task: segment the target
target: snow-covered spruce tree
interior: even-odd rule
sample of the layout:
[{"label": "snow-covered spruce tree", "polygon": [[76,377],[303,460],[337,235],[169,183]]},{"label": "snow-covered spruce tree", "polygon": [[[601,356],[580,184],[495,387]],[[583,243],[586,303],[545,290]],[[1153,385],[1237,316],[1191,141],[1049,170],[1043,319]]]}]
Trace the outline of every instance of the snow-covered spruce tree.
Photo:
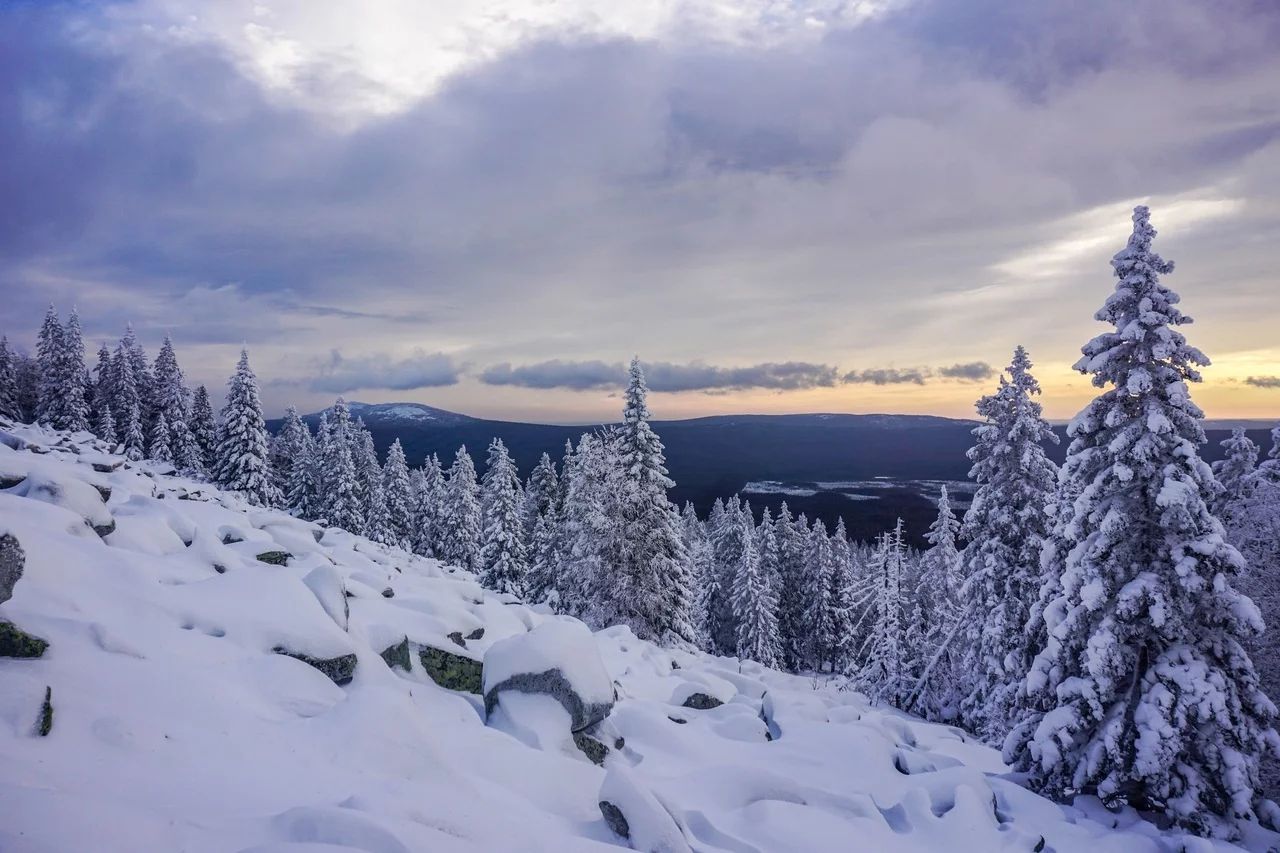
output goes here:
[{"label": "snow-covered spruce tree", "polygon": [[201,455],[201,459],[206,470],[211,470],[214,463],[214,452],[216,445],[216,425],[208,392],[204,385],[200,385],[195,390],[193,395],[190,418],[188,425]]},{"label": "snow-covered spruce tree", "polygon": [[145,447],[139,398],[135,375],[129,367],[128,355],[122,345],[118,345],[112,360],[113,383],[115,388],[115,401],[117,411],[115,424],[120,444],[126,456],[135,461],[143,458]]},{"label": "snow-covered spruce tree", "polygon": [[479,493],[474,463],[464,446],[459,448],[449,471],[436,522],[438,526],[437,557],[447,564],[478,572],[482,532]]},{"label": "snow-covered spruce tree", "polygon": [[1116,327],[1087,343],[1076,366],[1104,390],[1068,426],[1071,443],[1062,479],[1079,485],[1073,512],[1058,532],[1067,546],[1055,549],[1060,592],[1046,607],[1047,644],[1028,671],[1026,690],[1043,701],[1009,734],[1005,754],[1039,791],[1058,798],[1094,793],[1105,802],[1163,813],[1178,824],[1203,834],[1234,835],[1237,822],[1260,816],[1275,820],[1275,805],[1258,797],[1258,764],[1263,751],[1280,752],[1280,740],[1272,726],[1277,709],[1261,691],[1258,676],[1241,642],[1263,630],[1257,608],[1231,585],[1244,562],[1206,505],[1216,489],[1211,471],[1197,453],[1204,440],[1201,411],[1189,398],[1187,383],[1200,381],[1199,367],[1209,362],[1177,329],[1191,321],[1178,308],[1179,297],[1159,281],[1173,266],[1153,252],[1148,208],[1137,207],[1129,244],[1111,260],[1119,283],[1095,318]]},{"label": "snow-covered spruce tree", "polygon": [[938,512],[925,537],[931,546],[921,557],[921,571],[915,582],[906,637],[906,653],[912,677],[916,680],[910,710],[929,719],[948,720],[955,718],[959,699],[954,687],[960,679],[953,656],[953,631],[959,618],[958,597],[960,586],[960,553],[957,546],[960,524],[953,513],[948,492],[944,484],[937,504]]},{"label": "snow-covered spruce tree", "polygon": [[[132,373],[138,399],[140,420],[143,425],[149,423],[155,407],[154,377],[144,349],[138,340],[133,325],[128,323],[120,344],[126,355],[124,363]],[[120,421],[119,414],[116,421]]]},{"label": "snow-covered spruce tree", "polygon": [[906,551],[902,522],[899,518],[894,530],[881,536],[870,569],[868,589],[860,598],[869,597],[860,617],[871,625],[862,645],[853,656],[846,674],[851,678],[850,685],[866,694],[872,701],[902,707],[910,696],[913,685],[904,657],[906,615],[902,593],[902,579],[904,574]]},{"label": "snow-covered spruce tree", "polygon": [[152,449],[150,458],[160,463],[170,463],[174,461],[171,449],[171,438],[168,423],[163,410],[158,410],[154,418],[149,443]]},{"label": "snow-covered spruce tree", "polygon": [[60,419],[60,405],[63,338],[63,329],[54,305],[49,304],[37,337],[36,359],[40,369],[39,402],[37,408],[37,419],[40,423],[53,425],[55,418]]},{"label": "snow-covered spruce tree", "polygon": [[411,549],[411,536],[413,524],[413,497],[407,460],[400,439],[396,438],[388,450],[383,472],[383,486],[392,540],[394,544],[407,550]]},{"label": "snow-covered spruce tree", "polygon": [[309,436],[309,429],[301,419],[296,408],[292,405],[287,408],[278,431],[270,440],[270,457],[272,474],[276,485],[284,497],[285,508],[296,509],[289,496],[291,491],[290,484],[293,479],[294,468],[301,456],[303,443]]},{"label": "snow-covered spruce tree", "polygon": [[739,522],[745,527],[742,534],[743,546],[735,575],[732,593],[732,604],[737,625],[737,641],[736,654],[739,658],[753,660],[766,666],[778,667],[781,654],[776,615],[777,600],[769,578],[770,562],[776,565],[777,547],[771,524],[764,527],[761,545],[757,547],[748,515]]},{"label": "snow-covered spruce tree", "polygon": [[247,350],[242,349],[236,371],[227,383],[229,387],[219,426],[215,481],[224,488],[242,493],[251,502],[266,506],[276,505],[279,499],[270,473],[268,459],[268,437],[262,412],[256,376],[250,366]]},{"label": "snow-covered spruce tree", "polygon": [[1241,498],[1250,481],[1250,477],[1256,469],[1260,449],[1247,435],[1243,426],[1232,429],[1231,436],[1219,443],[1225,452],[1224,458],[1212,464],[1212,470],[1221,489],[1214,502],[1215,510],[1225,507]]},{"label": "snow-covered spruce tree", "polygon": [[483,522],[483,538],[480,556],[481,582],[489,589],[522,597],[525,593],[525,576],[528,570],[528,564],[522,515],[523,495],[517,469],[503,442],[495,438],[490,445],[487,468],[483,478],[482,492]]},{"label": "snow-covered spruce tree", "polygon": [[697,633],[696,644],[705,651],[710,649],[709,623],[710,587],[718,583],[714,557],[706,525],[699,519],[692,502],[686,502],[681,512],[681,526],[690,577],[694,583],[693,612],[694,627]]},{"label": "snow-covered spruce tree", "polygon": [[558,600],[558,556],[556,524],[551,514],[555,512],[554,507],[539,515],[534,525],[532,538],[528,544],[529,568],[525,577],[525,596],[527,601],[533,604]]},{"label": "snow-covered spruce tree", "polygon": [[543,453],[538,463],[531,472],[524,490],[522,510],[522,520],[526,542],[532,542],[533,530],[538,518],[556,510],[561,502],[559,478],[554,464],[548,453]]},{"label": "snow-covered spruce tree", "polygon": [[1009,731],[1017,690],[1030,661],[1018,653],[1024,650],[1023,633],[1042,583],[1040,551],[1049,531],[1049,509],[1056,490],[1057,468],[1044,452],[1044,441],[1057,442],[1036,398],[1041,388],[1029,369],[1033,366],[1024,348],[1018,346],[996,392],[981,398],[975,407],[985,422],[973,430],[976,442],[967,455],[973,463],[969,476],[979,485],[961,529],[968,543],[962,554],[960,575],[966,580],[964,627],[957,638],[958,670],[962,677],[960,712],[965,727],[988,742],[998,745]]},{"label": "snow-covered spruce tree", "polygon": [[382,485],[383,474],[371,433],[360,419],[353,433],[353,460],[356,469],[357,497],[361,510],[362,534],[375,541],[386,543],[390,536],[390,528]]},{"label": "snow-covered spruce tree", "polygon": [[437,455],[433,453],[425,462],[421,470],[422,476],[420,486],[415,490],[413,512],[412,549],[414,553],[425,556],[438,556],[440,536],[439,519],[445,492],[445,485],[442,469]]},{"label": "snow-covered spruce tree", "polygon": [[821,519],[816,519],[810,531],[805,596],[807,607],[804,622],[808,631],[804,651],[803,667],[811,667],[819,672],[824,671],[830,660],[830,650],[835,643],[838,621],[830,597],[833,586],[832,577],[837,570],[831,547],[831,539],[825,524]]},{"label": "snow-covered spruce tree", "polygon": [[853,650],[854,600],[855,567],[853,555],[843,517],[839,517],[832,538],[833,573],[828,577],[829,591],[829,606],[833,614],[834,638],[827,650],[833,673],[847,668]]},{"label": "snow-covered spruce tree", "polygon": [[714,504],[708,518],[708,532],[715,561],[715,583],[704,583],[707,615],[707,627],[712,652],[732,656],[736,648],[737,628],[732,606],[733,581],[743,548],[742,536],[745,529],[741,517],[746,510],[736,495],[724,501]]},{"label": "snow-covered spruce tree", "polygon": [[95,373],[91,428],[95,435],[110,445],[115,445],[118,441],[114,415],[116,388],[112,366],[112,358],[109,350],[104,343],[98,351]]},{"label": "snow-covered spruce tree", "polygon": [[162,459],[162,453],[166,461],[175,461],[180,447],[188,441],[186,436],[188,415],[187,396],[183,374],[178,364],[170,336],[166,335],[154,364],[154,389],[155,393],[153,419],[158,419],[163,414],[167,426],[166,445],[159,448],[154,442],[157,432],[153,424],[152,441],[149,446],[149,453],[153,459]]},{"label": "snow-covered spruce tree", "polygon": [[21,412],[18,400],[17,376],[13,357],[6,337],[0,336],[0,417],[15,421],[21,420]]},{"label": "snow-covered spruce tree", "polygon": [[674,485],[668,476],[662,442],[649,425],[648,391],[638,357],[632,359],[623,422],[616,441],[623,474],[617,523],[622,546],[607,585],[598,586],[592,607],[601,625],[627,624],[639,638],[660,642],[693,642],[696,636],[692,619],[692,582],[688,574],[678,513],[667,497],[667,489]]},{"label": "snow-covered spruce tree", "polygon": [[344,399],[339,397],[323,419],[318,457],[322,463],[317,472],[320,489],[321,513],[328,524],[357,534],[362,530],[364,522],[364,508],[359,505],[357,494],[357,476],[352,447],[352,427],[349,410]]},{"label": "snow-covered spruce tree", "polygon": [[796,672],[803,666],[805,644],[808,634],[805,620],[807,611],[805,594],[808,565],[807,556],[808,531],[803,522],[793,520],[788,505],[783,501],[774,525],[778,548],[780,583],[778,594],[779,601],[778,618],[783,667]]},{"label": "snow-covered spruce tree", "polygon": [[299,419],[300,428],[290,440],[289,445],[292,449],[286,484],[284,501],[286,509],[297,517],[305,519],[314,519],[321,513],[321,503],[317,485],[317,446],[308,426]]},{"label": "snow-covered spruce tree", "polygon": [[62,387],[60,405],[61,419],[54,425],[67,430],[89,430],[88,380],[83,339],[78,311],[73,307],[63,331],[59,370]]},{"label": "snow-covered spruce tree", "polygon": [[594,608],[597,601],[604,598],[615,583],[613,574],[620,563],[624,542],[619,525],[625,482],[616,447],[616,431],[605,429],[596,434],[583,434],[573,454],[566,459],[564,468],[565,502],[562,521],[557,610],[583,619],[598,628],[612,624]]}]

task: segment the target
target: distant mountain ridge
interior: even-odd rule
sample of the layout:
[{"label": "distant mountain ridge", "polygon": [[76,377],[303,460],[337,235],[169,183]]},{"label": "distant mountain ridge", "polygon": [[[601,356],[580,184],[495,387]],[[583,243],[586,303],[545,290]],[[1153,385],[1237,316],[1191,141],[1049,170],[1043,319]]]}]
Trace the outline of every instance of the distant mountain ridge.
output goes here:
[{"label": "distant mountain ridge", "polygon": [[[935,514],[933,494],[920,483],[967,480],[970,463],[966,456],[977,422],[931,415],[814,413],[721,415],[653,423],[667,450],[668,468],[676,485],[669,494],[678,505],[690,500],[703,515],[715,500],[742,492],[749,483],[770,482],[797,486],[776,492],[744,494],[758,513],[765,506],[776,512],[784,499],[792,511],[821,519],[831,527],[842,517],[851,535],[864,540],[889,527],[900,515],[917,545]],[[348,403],[352,415],[365,421],[381,454],[399,437],[411,465],[417,465],[434,452],[447,468],[459,446],[465,445],[483,473],[487,447],[493,437],[504,440],[524,476],[545,451],[559,464],[566,443],[604,424],[555,425],[488,420],[416,403]],[[885,479],[894,485],[876,489],[874,500],[854,500],[844,491],[815,488],[815,484]],[[1219,443],[1230,431],[1211,426],[1202,454],[1210,461],[1221,457]],[[1270,423],[1263,422],[1248,433],[1264,450],[1270,446]],[[1060,444],[1047,448],[1051,457],[1060,462],[1066,453],[1065,426],[1058,425]],[[318,411],[302,417],[314,429],[321,415]],[[267,424],[273,431],[280,426],[278,418]]]}]

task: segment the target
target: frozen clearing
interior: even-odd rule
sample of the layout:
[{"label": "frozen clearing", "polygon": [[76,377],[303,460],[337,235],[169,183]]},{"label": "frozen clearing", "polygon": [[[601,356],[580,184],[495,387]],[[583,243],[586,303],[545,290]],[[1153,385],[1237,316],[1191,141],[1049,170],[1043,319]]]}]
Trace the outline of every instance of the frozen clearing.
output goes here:
[{"label": "frozen clearing", "polygon": [[[558,618],[485,591],[465,572],[244,503],[204,484],[168,476],[153,463],[125,464],[91,440],[21,427],[0,434],[0,532],[15,535],[25,552],[25,569],[0,617],[51,643],[40,659],[0,658],[0,849],[6,853],[157,851],[288,853],[307,851],[566,851],[620,848],[710,851],[1087,851],[1091,853],[1238,849],[1160,831],[1130,813],[1110,814],[1093,804],[1062,808],[1007,781],[997,754],[956,731],[868,705],[863,696],[735,660],[657,648],[622,630],[552,630],[526,651],[494,655],[507,675],[565,660],[566,682],[603,702],[595,654],[578,656],[574,643],[594,643],[616,693],[603,768],[578,751],[488,726],[480,696],[441,688],[428,676],[418,652],[430,646],[477,662],[493,644]],[[546,697],[531,694],[509,706],[544,729],[567,725],[570,716]],[[616,833],[598,805],[603,798],[626,820],[631,842]],[[52,689],[53,724],[47,737],[37,733],[46,686]],[[330,676],[297,657],[351,663],[355,670]],[[407,670],[382,655],[408,638]],[[1260,852],[1280,839],[1258,829],[1246,846]],[[706,711],[682,706],[694,694],[723,703]]]}]

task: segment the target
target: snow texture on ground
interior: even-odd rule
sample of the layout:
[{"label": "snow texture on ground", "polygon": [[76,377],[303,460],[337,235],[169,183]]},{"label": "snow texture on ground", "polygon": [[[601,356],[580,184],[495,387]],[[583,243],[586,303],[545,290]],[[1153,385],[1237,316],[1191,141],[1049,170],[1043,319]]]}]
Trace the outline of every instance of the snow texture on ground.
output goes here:
[{"label": "snow texture on ground", "polygon": [[[481,660],[490,646],[562,618],[496,597],[461,570],[246,504],[205,484],[168,476],[163,465],[124,462],[90,439],[17,426],[0,434],[0,529],[16,535],[26,553],[25,573],[0,616],[52,644],[41,659],[0,659],[0,849],[7,853],[150,851],[297,853],[304,851],[581,851],[617,848],[711,851],[1079,851],[1119,853],[1236,848],[1161,831],[1131,814],[1049,803],[1007,779],[997,754],[958,731],[870,705],[861,695],[732,659],[658,648],[620,628],[547,632],[546,648],[563,660],[566,642],[594,643],[618,697],[607,723],[621,740],[597,768],[561,734],[569,715],[550,697],[527,695],[523,730],[486,719],[481,697],[438,687],[415,654],[422,645],[462,652],[448,634],[461,632],[468,656]],[[355,676],[345,687],[281,650],[318,659],[355,654]],[[570,677],[604,699],[593,654]],[[380,653],[408,637],[411,670],[389,666]],[[603,816],[599,801],[607,800],[627,819],[630,841],[617,834]],[[46,686],[52,689],[53,728],[46,738],[37,733]],[[494,650],[508,673],[542,664]],[[708,711],[682,706],[694,692],[724,701]],[[1246,846],[1263,851],[1278,837],[1259,831]],[[257,559],[275,550],[289,554],[284,566]]]}]

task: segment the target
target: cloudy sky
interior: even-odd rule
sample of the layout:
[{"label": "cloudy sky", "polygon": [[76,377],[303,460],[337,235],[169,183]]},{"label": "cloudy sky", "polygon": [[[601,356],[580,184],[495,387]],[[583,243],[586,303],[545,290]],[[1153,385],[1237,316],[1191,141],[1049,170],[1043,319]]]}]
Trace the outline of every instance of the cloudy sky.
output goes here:
[{"label": "cloudy sky", "polygon": [[168,330],[192,379],[221,387],[242,342],[248,345],[272,414],[290,403],[314,410],[337,394],[366,401],[414,400],[483,416],[570,422],[612,417],[624,362],[637,352],[649,365],[659,417],[750,411],[896,411],[965,415],[1018,342],[1037,360],[1051,416],[1070,417],[1092,390],[1069,366],[1098,325],[1090,318],[1112,287],[1108,258],[1124,244],[1134,203],[1151,203],[1160,251],[1179,265],[1169,281],[1198,323],[1187,334],[1215,360],[1196,396],[1213,417],[1280,417],[1280,5],[1268,0],[1089,2],[746,0],[735,2],[544,0],[338,0],[27,2],[0,3],[0,331],[28,347],[47,303],[78,306],[93,346],[133,323],[151,348]]}]

